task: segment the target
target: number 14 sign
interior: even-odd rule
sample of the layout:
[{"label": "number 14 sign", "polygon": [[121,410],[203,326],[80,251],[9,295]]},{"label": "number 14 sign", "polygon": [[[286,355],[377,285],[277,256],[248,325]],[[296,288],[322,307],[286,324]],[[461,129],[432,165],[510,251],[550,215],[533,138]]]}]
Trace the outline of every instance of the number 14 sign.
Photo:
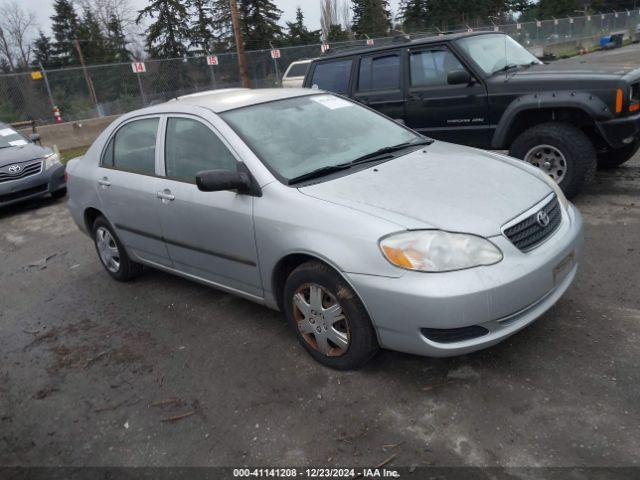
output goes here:
[{"label": "number 14 sign", "polygon": [[146,72],[146,67],[144,62],[133,62],[135,63],[131,63],[132,71],[137,74]]}]

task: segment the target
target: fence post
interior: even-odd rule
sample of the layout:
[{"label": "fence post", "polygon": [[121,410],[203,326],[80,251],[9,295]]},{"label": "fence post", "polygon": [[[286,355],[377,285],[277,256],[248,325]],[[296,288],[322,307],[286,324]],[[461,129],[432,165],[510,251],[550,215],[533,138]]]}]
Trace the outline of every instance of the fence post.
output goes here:
[{"label": "fence post", "polygon": [[141,74],[137,72],[136,76],[139,88],[143,103],[143,107],[147,105],[147,101],[146,96],[144,91],[143,86],[141,79]]},{"label": "fence post", "polygon": [[[279,83],[281,82],[280,78],[279,69],[278,65],[277,58],[273,58],[274,65],[275,69],[276,78],[276,82]],[[269,44],[271,48],[272,52],[274,49],[274,47],[271,41]]]},{"label": "fence post", "polygon": [[48,96],[51,106],[52,110],[52,112],[55,107],[55,103],[52,94],[46,71],[43,66],[41,62],[38,62],[38,64],[42,73]]}]

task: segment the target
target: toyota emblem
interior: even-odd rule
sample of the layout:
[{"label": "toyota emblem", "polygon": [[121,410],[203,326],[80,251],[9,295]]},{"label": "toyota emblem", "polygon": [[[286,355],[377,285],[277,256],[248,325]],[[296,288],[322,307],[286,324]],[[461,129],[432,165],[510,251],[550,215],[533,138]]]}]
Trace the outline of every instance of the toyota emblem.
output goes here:
[{"label": "toyota emblem", "polygon": [[11,165],[10,167],[9,165],[8,171],[10,174],[15,175],[19,174],[22,170],[22,167],[19,165]]},{"label": "toyota emblem", "polygon": [[543,227],[549,226],[548,225],[550,221],[548,214],[543,210],[541,210],[536,216],[537,223],[542,227],[545,228]]}]

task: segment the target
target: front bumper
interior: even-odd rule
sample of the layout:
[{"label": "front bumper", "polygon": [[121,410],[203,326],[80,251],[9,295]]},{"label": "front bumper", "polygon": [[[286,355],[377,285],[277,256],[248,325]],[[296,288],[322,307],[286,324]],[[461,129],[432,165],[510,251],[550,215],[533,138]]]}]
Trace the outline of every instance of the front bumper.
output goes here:
[{"label": "front bumper", "polygon": [[[520,252],[506,237],[498,236],[490,239],[503,251],[504,259],[496,265],[446,273],[424,273],[407,271],[401,278],[394,278],[356,274],[347,274],[348,279],[362,300],[370,315],[382,347],[403,352],[436,357],[461,355],[494,345],[531,323],[555,304],[571,284],[576,274],[578,262],[583,246],[583,232],[582,217],[576,208],[571,206],[563,214],[562,223],[551,237],[529,253]],[[431,340],[422,333],[421,329],[460,329],[477,325],[487,330],[487,334],[466,340],[444,343]]]},{"label": "front bumper", "polygon": [[634,115],[596,123],[599,130],[606,142],[613,148],[621,148],[640,140],[640,113]]},{"label": "front bumper", "polygon": [[47,195],[65,188],[66,186],[64,176],[65,170],[65,166],[61,164],[46,170],[43,169],[40,173],[17,180],[13,180],[0,183],[0,207],[6,206]]}]

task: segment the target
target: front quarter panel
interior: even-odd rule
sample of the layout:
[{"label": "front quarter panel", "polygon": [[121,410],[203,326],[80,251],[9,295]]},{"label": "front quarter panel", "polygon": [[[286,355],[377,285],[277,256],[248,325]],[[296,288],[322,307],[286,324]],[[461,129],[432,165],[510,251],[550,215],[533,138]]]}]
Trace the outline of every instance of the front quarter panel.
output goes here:
[{"label": "front quarter panel", "polygon": [[327,263],[340,272],[392,277],[401,277],[405,271],[390,264],[383,256],[378,245],[379,238],[392,232],[404,230],[402,226],[353,209],[304,195],[296,189],[274,182],[263,190],[263,196],[255,199],[254,212],[257,248],[266,297],[273,297],[273,272],[279,261],[288,255],[295,254],[306,254],[317,258]]}]

